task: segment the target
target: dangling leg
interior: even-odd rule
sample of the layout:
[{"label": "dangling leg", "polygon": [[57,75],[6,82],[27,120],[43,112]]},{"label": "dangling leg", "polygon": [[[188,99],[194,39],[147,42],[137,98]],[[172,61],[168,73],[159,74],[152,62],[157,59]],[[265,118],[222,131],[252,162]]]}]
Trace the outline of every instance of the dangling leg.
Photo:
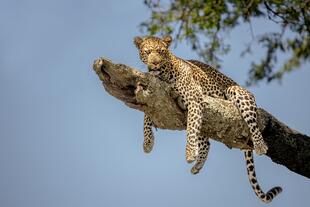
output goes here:
[{"label": "dangling leg", "polygon": [[154,137],[152,129],[153,122],[151,120],[147,115],[144,115],[144,137],[143,148],[145,153],[150,153],[152,151],[154,144]]},{"label": "dangling leg", "polygon": [[210,146],[210,141],[209,143],[208,138],[201,135],[200,135],[198,139],[198,151],[199,153],[196,159],[196,162],[194,166],[192,167],[191,172],[193,174],[197,174],[203,167],[207,159],[208,154]]},{"label": "dangling leg", "polygon": [[249,128],[250,132],[252,136],[251,136],[254,147],[255,152],[260,155],[262,154],[266,154],[268,148],[266,144],[263,139],[261,132],[259,130],[257,123],[257,108],[254,97],[251,93],[239,86],[230,86],[225,92],[226,97],[230,100],[234,102],[242,116]]},{"label": "dangling leg", "polygon": [[186,154],[186,160],[189,164],[190,163],[196,160],[196,158],[198,155],[198,135],[199,137],[202,121],[202,107],[198,102],[192,101],[192,102],[188,104],[187,125],[187,133]]}]

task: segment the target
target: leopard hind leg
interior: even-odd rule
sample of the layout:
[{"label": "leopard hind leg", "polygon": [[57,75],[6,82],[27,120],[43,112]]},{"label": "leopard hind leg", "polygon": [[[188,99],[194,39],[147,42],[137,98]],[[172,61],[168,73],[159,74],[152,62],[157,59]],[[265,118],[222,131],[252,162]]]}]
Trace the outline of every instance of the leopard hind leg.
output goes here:
[{"label": "leopard hind leg", "polygon": [[225,92],[225,96],[234,103],[237,107],[241,115],[245,121],[249,128],[251,135],[252,141],[254,146],[254,150],[257,154],[261,155],[262,154],[266,154],[268,148],[266,144],[258,127],[257,120],[257,107],[256,105],[254,96],[249,92],[243,88],[239,86],[235,85],[235,86],[228,87],[226,91]]},{"label": "leopard hind leg", "polygon": [[208,138],[204,136],[200,135],[198,138],[198,156],[197,154],[195,165],[192,167],[191,172],[193,174],[197,174],[203,167],[207,159],[208,154],[210,146],[210,143]]}]

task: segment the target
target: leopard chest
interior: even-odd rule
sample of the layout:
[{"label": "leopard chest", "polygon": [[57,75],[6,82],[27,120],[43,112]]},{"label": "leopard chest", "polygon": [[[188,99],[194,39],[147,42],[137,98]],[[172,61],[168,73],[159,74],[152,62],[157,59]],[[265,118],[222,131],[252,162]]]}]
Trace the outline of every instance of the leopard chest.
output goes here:
[{"label": "leopard chest", "polygon": [[203,96],[202,89],[202,87],[198,84],[195,81],[188,71],[183,73],[179,73],[181,74],[178,76],[177,75],[174,82],[172,85],[175,91],[179,94],[186,106],[192,102],[195,101],[201,101]]}]

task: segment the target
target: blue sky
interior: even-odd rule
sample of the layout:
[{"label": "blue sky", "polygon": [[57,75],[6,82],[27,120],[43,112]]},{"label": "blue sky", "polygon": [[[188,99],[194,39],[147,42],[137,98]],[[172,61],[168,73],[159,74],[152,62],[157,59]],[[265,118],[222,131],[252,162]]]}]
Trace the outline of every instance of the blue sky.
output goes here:
[{"label": "blue sky", "polygon": [[[190,175],[190,165],[185,162],[184,154],[185,146],[185,133],[162,130],[156,132],[156,143],[153,153],[145,155],[142,148],[143,135],[142,130],[143,114],[128,107],[105,92],[92,68],[93,60],[100,56],[144,70],[145,68],[138,57],[137,51],[132,42],[133,37],[140,34],[138,24],[148,18],[149,13],[140,0],[130,1],[108,1],[90,0],[86,1],[64,0],[43,1],[37,0],[1,0],[0,13],[0,161],[0,207],[85,207],[160,206],[196,206],[263,206],[252,190],[248,182],[243,155],[239,150],[231,150],[219,143],[212,141],[209,157],[205,167],[199,175]],[[291,127],[305,134],[310,134],[309,64],[305,64],[298,70],[284,77],[282,84],[274,83],[267,85],[263,83],[256,87],[250,89],[255,95],[259,106],[264,108]],[[285,191],[268,206],[310,206],[310,183],[308,179],[292,172],[282,166],[272,163],[268,157],[255,157],[258,179],[264,191],[275,185],[281,185]],[[223,57],[223,72],[241,84],[245,82],[248,66],[251,59],[259,59],[263,52],[258,48],[253,57],[239,57],[243,46],[250,38],[250,30],[248,25],[243,25],[225,38],[232,43],[232,53]],[[198,58],[186,44],[180,44],[176,48],[172,48],[176,55],[189,59]],[[261,21],[253,24],[255,35],[272,28],[268,23]]]}]

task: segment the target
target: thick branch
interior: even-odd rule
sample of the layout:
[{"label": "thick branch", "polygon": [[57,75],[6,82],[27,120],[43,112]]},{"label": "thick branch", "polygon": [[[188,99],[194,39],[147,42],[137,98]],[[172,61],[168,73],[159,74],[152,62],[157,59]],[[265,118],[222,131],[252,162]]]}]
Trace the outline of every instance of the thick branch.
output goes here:
[{"label": "thick branch", "polygon": [[[182,130],[186,129],[186,111],[182,110],[178,103],[178,98],[169,85],[150,74],[141,72],[128,66],[121,64],[115,64],[104,58],[99,58],[94,63],[93,67],[102,82],[105,89],[108,93],[125,103],[128,106],[143,112],[149,116],[157,127],[163,129],[178,130]],[[263,109],[258,109],[258,122],[264,138],[269,147],[267,155],[275,162],[285,166],[291,170],[299,174],[310,178],[310,138],[290,128],[279,121]],[[204,113],[204,120],[202,132],[206,136],[223,143],[230,148],[248,149],[252,149],[252,142],[248,139],[249,135],[248,128],[234,105],[228,101],[205,96],[206,107]]]}]

